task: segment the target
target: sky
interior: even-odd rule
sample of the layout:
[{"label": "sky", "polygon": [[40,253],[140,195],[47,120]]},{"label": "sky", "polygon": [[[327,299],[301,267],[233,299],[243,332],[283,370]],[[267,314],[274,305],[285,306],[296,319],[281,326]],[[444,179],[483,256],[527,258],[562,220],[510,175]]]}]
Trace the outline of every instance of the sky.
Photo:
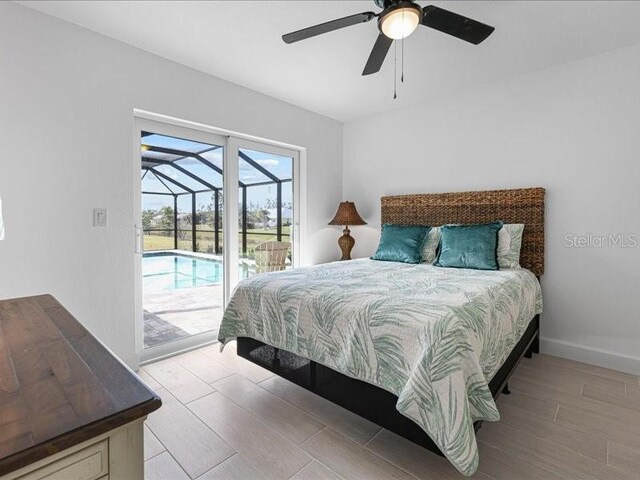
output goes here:
[{"label": "sky", "polygon": [[[142,157],[173,160],[178,156],[145,149],[145,145],[200,153],[202,157],[221,169],[223,152],[221,147],[157,134],[153,134],[142,138]],[[270,154],[248,149],[239,149],[245,154],[277,177],[283,179],[292,178],[292,158]],[[191,172],[214,186],[222,188],[222,175],[193,157],[176,161],[176,164]],[[196,180],[168,165],[154,167],[161,173],[193,190],[202,190],[207,188]],[[265,207],[267,198],[275,200],[277,191],[276,184],[251,187],[247,189],[248,201]],[[268,177],[241,158],[239,158],[239,180],[247,184],[269,181]],[[164,206],[173,206],[173,197],[162,195],[143,195],[142,209],[158,209]],[[142,178],[142,192],[169,192],[166,186],[156,177],[149,172]],[[191,212],[191,195],[181,195],[178,199],[178,211]],[[292,202],[292,182],[285,182],[283,186],[283,203]],[[199,209],[202,204],[212,203],[212,192],[198,194],[196,201]],[[165,179],[160,179],[176,193],[185,191]]]}]

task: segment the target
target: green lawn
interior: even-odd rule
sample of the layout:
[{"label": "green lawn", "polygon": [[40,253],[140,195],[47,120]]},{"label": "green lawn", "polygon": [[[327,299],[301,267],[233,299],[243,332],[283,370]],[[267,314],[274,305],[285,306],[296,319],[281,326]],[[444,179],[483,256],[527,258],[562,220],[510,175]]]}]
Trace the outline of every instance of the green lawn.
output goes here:
[{"label": "green lawn", "polygon": [[[170,250],[174,249],[174,238],[165,236],[147,234],[144,237],[144,251],[166,250]],[[191,242],[187,240],[179,240],[178,245],[179,249],[191,250]]]},{"label": "green lawn", "polygon": [[[263,242],[271,240],[276,240],[276,228],[271,229],[247,229],[247,257],[253,258],[253,251],[257,245]],[[144,237],[144,251],[165,250],[170,250],[174,249],[174,240],[173,236],[164,236],[157,234],[146,234]],[[210,231],[197,231],[197,247],[198,252],[207,253],[214,253],[214,233]],[[192,247],[190,232],[183,232],[183,236],[186,233],[186,238],[178,240],[178,249],[191,251]],[[283,236],[283,241],[290,241],[290,237],[286,236],[290,233],[290,226],[286,226],[282,228]],[[222,248],[223,233],[220,230],[220,248]],[[241,248],[242,237],[240,233],[239,238],[239,247]]]}]

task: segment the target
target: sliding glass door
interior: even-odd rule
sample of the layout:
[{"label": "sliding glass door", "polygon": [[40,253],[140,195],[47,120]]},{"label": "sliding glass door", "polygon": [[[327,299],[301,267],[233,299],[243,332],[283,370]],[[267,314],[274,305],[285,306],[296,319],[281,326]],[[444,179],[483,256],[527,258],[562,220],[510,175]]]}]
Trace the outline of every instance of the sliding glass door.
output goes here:
[{"label": "sliding glass door", "polygon": [[157,121],[136,118],[136,200],[136,273],[137,343],[140,360],[144,362],[215,341],[225,305],[231,291],[240,280],[254,274],[288,269],[298,264],[299,252],[299,160],[297,151]]},{"label": "sliding glass door", "polygon": [[222,227],[224,178],[223,167],[225,138],[201,131],[148,120],[138,120],[136,133],[139,144],[139,165],[138,176],[140,184],[137,231],[137,266],[141,280],[139,327],[141,348],[140,357],[142,361],[167,355],[215,340],[223,311],[225,286],[223,231]]},{"label": "sliding glass door", "polygon": [[301,167],[298,151],[239,138],[230,137],[227,142],[227,186],[226,195],[230,216],[229,226],[225,231],[225,241],[229,248],[225,252],[229,275],[227,298],[238,281],[254,274],[287,269],[298,265],[300,261],[300,213],[301,209],[300,180]]},{"label": "sliding glass door", "polygon": [[294,153],[278,154],[268,151],[263,146],[261,150],[241,146],[238,150],[238,196],[239,226],[238,249],[240,273],[241,278],[257,273],[282,270],[293,267],[293,255],[294,197],[293,193]]}]

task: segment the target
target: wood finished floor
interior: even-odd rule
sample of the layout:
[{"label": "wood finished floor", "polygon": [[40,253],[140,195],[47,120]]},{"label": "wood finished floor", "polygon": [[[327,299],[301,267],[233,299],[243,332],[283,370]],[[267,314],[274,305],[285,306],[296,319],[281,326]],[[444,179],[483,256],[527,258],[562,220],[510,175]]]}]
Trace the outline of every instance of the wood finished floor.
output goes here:
[{"label": "wood finished floor", "polygon": [[[148,418],[145,428],[145,452],[146,480],[235,480],[268,479],[297,480],[330,479],[428,479],[440,480],[464,478],[445,460],[347,411],[236,356],[235,344],[230,344],[223,353],[214,345],[145,366],[140,375],[163,399],[163,407]],[[635,376],[545,355],[538,355],[531,359],[523,359],[510,383],[512,395],[504,395],[497,401],[503,419],[495,423],[485,422],[478,434],[480,465],[473,478],[488,480],[544,480],[548,479],[621,480],[640,479],[640,378]]]}]

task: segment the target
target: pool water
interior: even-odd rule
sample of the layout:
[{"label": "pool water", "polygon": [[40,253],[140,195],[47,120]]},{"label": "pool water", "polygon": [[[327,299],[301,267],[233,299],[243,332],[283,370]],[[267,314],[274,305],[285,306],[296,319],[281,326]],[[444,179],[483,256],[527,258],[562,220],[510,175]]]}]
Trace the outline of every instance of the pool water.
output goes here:
[{"label": "pool water", "polygon": [[154,292],[221,284],[223,279],[223,266],[221,261],[172,253],[143,254],[142,264],[143,276],[143,289],[148,292]]}]

